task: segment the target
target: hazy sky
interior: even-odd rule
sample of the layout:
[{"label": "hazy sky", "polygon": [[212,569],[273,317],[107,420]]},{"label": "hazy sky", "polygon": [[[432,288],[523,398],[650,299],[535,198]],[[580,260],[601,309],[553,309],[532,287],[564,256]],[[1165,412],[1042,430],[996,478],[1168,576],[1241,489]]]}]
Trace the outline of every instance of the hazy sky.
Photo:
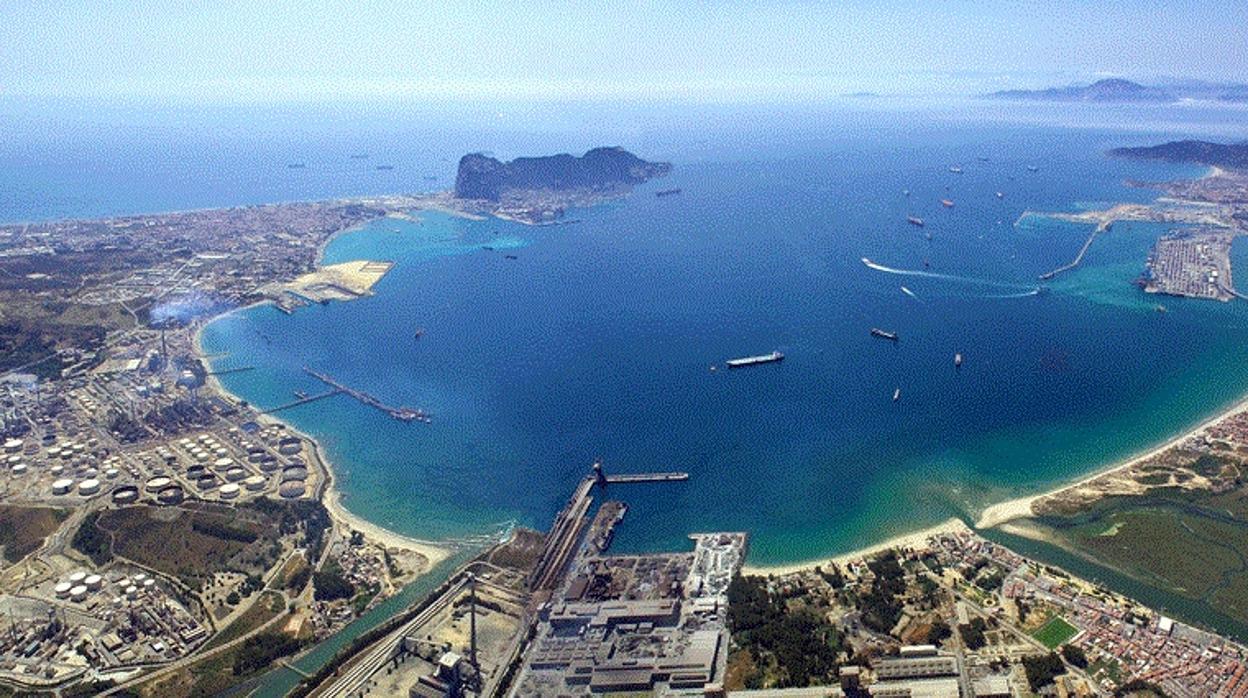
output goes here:
[{"label": "hazy sky", "polygon": [[1166,76],[1248,81],[1248,2],[1203,0],[974,2],[960,0],[804,2],[661,1],[657,2],[471,2],[214,0],[206,2],[99,0],[6,0],[0,3],[0,94],[257,99],[397,96],[470,97],[554,97],[601,96],[736,99],[817,97],[857,90],[888,92],[965,92],[1004,87],[1061,84],[1112,75],[1143,79]]}]

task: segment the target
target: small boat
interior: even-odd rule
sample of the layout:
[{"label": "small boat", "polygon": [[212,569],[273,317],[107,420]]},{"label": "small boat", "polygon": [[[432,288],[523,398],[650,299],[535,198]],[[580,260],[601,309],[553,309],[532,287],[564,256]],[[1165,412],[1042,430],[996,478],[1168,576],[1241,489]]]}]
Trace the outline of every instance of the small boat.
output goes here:
[{"label": "small boat", "polygon": [[923,265],[925,269],[930,268],[930,260],[928,259],[924,259],[923,261]]},{"label": "small boat", "polygon": [[963,168],[956,166],[951,166],[948,168],[950,173],[959,174],[963,174]]},{"label": "small boat", "polygon": [[425,333],[425,329],[423,327],[417,329],[414,334],[414,339],[419,340],[423,337]]},{"label": "small boat", "polygon": [[901,392],[899,387],[895,389],[892,399],[894,403],[899,401]]},{"label": "small boat", "polygon": [[655,196],[660,198],[674,195],[679,194],[683,191],[679,188],[673,188],[669,189],[660,190],[655,192]]},{"label": "small boat", "polygon": [[900,339],[895,332],[891,332],[876,328],[870,328],[870,335],[874,337],[896,342]]},{"label": "small boat", "polygon": [[361,160],[370,158],[368,153],[357,153],[350,155],[351,159]]},{"label": "small boat", "polygon": [[927,241],[931,241],[933,239],[931,233],[927,233],[925,234],[925,238]]},{"label": "small boat", "polygon": [[954,202],[949,199],[943,199],[939,202],[947,208],[951,208],[954,206]]},{"label": "small boat", "polygon": [[389,171],[394,169],[394,165],[381,164],[383,165],[377,165],[375,169],[379,171]]},{"label": "small boat", "polygon": [[907,222],[911,224],[919,227],[923,227],[925,225],[923,219],[913,216],[907,216]]},{"label": "small boat", "polygon": [[494,247],[490,246],[483,246],[482,249],[486,251],[494,251],[495,249]]},{"label": "small boat", "polygon": [[978,156],[977,159],[981,162],[988,162],[989,158],[986,156]]},{"label": "small boat", "polygon": [[300,390],[294,390],[294,394],[297,398],[301,400],[305,400],[308,398],[308,394],[304,391]]},{"label": "small boat", "polygon": [[955,368],[960,368],[963,362],[963,357],[961,353],[956,353],[954,359]]},{"label": "small boat", "polygon": [[509,254],[505,254],[505,258],[509,260],[516,260],[519,258],[515,255]]},{"label": "small boat", "polygon": [[911,196],[910,195],[910,190],[908,189],[904,189],[903,191],[903,195],[907,197]]},{"label": "small boat", "polygon": [[1165,313],[1169,310],[1163,305],[1159,304],[1155,306],[1154,310],[1159,313]]},{"label": "small boat", "polygon": [[1001,199],[1005,198],[1003,192],[999,191],[995,193],[996,197],[996,198]]},{"label": "small boat", "polygon": [[288,163],[287,167],[290,169],[302,169],[306,168],[306,163],[298,162],[296,163]]},{"label": "small boat", "polygon": [[1025,168],[1030,172],[1036,172],[1040,169],[1036,166],[1032,165],[1029,165]]}]

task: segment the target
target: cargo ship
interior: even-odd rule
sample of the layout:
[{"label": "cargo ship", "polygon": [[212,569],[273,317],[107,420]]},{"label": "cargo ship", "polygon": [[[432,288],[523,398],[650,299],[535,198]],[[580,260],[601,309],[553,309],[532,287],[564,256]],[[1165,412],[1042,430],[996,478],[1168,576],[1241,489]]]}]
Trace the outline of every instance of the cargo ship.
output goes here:
[{"label": "cargo ship", "polygon": [[911,224],[919,227],[923,227],[924,223],[923,219],[913,216],[907,216],[907,222]]},{"label": "cargo ship", "polygon": [[741,368],[777,362],[784,360],[784,354],[778,351],[774,351],[769,354],[734,359],[726,361],[727,368]]},{"label": "cargo ship", "polygon": [[887,331],[877,328],[871,328],[870,331],[871,336],[892,341],[898,341],[899,339],[898,335],[894,332]]}]

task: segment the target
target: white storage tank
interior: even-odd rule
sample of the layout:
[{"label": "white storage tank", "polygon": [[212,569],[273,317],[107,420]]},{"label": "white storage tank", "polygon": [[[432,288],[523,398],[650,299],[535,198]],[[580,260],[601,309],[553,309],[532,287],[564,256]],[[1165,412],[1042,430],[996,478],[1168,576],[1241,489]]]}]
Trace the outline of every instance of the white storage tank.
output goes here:
[{"label": "white storage tank", "polygon": [[70,582],[60,582],[54,586],[54,593],[57,598],[63,599],[69,597],[71,589],[74,587]]},{"label": "white storage tank", "polygon": [[100,489],[100,481],[94,478],[90,478],[80,483],[79,488],[79,493],[84,496],[91,496],[99,493]]},{"label": "white storage tank", "polygon": [[69,493],[74,484],[73,480],[63,478],[55,481],[52,485],[52,493],[55,495],[65,495]]},{"label": "white storage tank", "polygon": [[88,590],[95,591],[99,590],[102,586],[103,581],[101,576],[97,574],[92,574],[85,577],[84,583]]},{"label": "white storage tank", "polygon": [[81,602],[86,600],[88,590],[85,585],[79,585],[73,587],[70,591],[70,599],[75,602]]},{"label": "white storage tank", "polygon": [[69,576],[69,580],[71,584],[76,586],[83,583],[88,573],[81,571],[76,571]]},{"label": "white storage tank", "polygon": [[168,477],[162,476],[157,476],[148,480],[145,485],[145,489],[150,493],[154,493],[172,484],[172,480]]},{"label": "white storage tank", "polygon": [[236,498],[239,494],[240,489],[238,485],[234,483],[228,483],[219,488],[219,496],[223,499],[231,499]]},{"label": "white storage tank", "polygon": [[266,478],[261,475],[254,475],[244,479],[244,485],[248,491],[258,491],[263,490],[266,484]]}]

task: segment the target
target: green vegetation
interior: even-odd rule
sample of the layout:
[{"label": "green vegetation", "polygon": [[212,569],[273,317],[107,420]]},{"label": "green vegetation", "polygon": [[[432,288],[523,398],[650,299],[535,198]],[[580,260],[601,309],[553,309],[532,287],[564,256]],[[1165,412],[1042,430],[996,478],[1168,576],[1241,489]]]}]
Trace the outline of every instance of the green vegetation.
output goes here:
[{"label": "green vegetation", "polygon": [[1089,661],[1083,649],[1074,645],[1067,644],[1061,647],[1061,654],[1065,661],[1074,666],[1081,669],[1086,669],[1089,665]]},{"label": "green vegetation", "polygon": [[98,566],[105,564],[112,559],[112,553],[111,534],[97,526],[101,512],[92,512],[86,516],[76,532],[71,542],[72,547],[86,555]]},{"label": "green vegetation", "polygon": [[963,642],[968,649],[976,650],[982,648],[986,643],[986,639],[985,632],[989,627],[984,618],[976,616],[967,624],[959,625],[959,633]]},{"label": "green vegetation", "polygon": [[244,508],[193,506],[182,508],[155,507],[140,505],[114,510],[108,510],[89,518],[75,538],[75,547],[90,555],[86,547],[98,546],[111,536],[113,553],[176,577],[192,588],[197,588],[214,573],[226,569],[238,570],[248,574],[260,574],[276,562],[278,551],[275,527],[272,521]]},{"label": "green vegetation", "polygon": [[1024,657],[1022,662],[1031,690],[1038,691],[1043,687],[1053,682],[1055,677],[1065,672],[1065,666],[1059,656],[1054,651],[1046,655],[1035,655]]},{"label": "green vegetation", "polygon": [[890,633],[900,618],[904,605],[901,599],[906,590],[905,574],[898,561],[895,552],[889,551],[868,562],[868,568],[876,575],[870,590],[858,598],[858,606],[865,626],[881,633]]},{"label": "green vegetation", "polygon": [[796,593],[786,597],[769,589],[767,580],[763,577],[738,575],[728,588],[728,621],[734,643],[746,657],[738,657],[734,663],[735,679],[747,688],[776,687],[798,687],[828,683],[835,680],[837,667],[836,659],[843,646],[843,638],[838,628],[826,619],[826,615],[805,602],[818,597]]},{"label": "green vegetation", "polygon": [[329,563],[324,569],[313,574],[312,579],[314,590],[314,598],[319,601],[328,601],[349,598],[355,594],[355,588],[342,574],[341,568],[335,563]]},{"label": "green vegetation", "polygon": [[1078,633],[1078,629],[1059,616],[1055,616],[1031,634],[1035,639],[1050,649],[1054,649],[1066,643]]},{"label": "green vegetation", "polygon": [[207,649],[226,644],[254,630],[278,615],[285,609],[285,603],[283,598],[280,594],[266,591],[258,597],[251,607],[210,640],[204,647]]},{"label": "green vegetation", "polygon": [[1108,497],[1080,508],[1066,506],[1038,520],[1040,531],[1055,538],[1060,546],[1090,556],[1094,561],[1124,573],[1144,583],[1207,605],[1235,620],[1248,623],[1248,570],[1242,562],[1248,558],[1248,495],[1237,460],[1220,454],[1199,454],[1180,473],[1196,473],[1215,482],[1217,490],[1158,487],[1144,495]]},{"label": "green vegetation", "polygon": [[233,672],[235,676],[242,676],[251,674],[266,668],[277,659],[293,654],[303,646],[303,642],[286,634],[280,633],[265,632],[249,638],[243,642],[241,651],[234,657]]},{"label": "green vegetation", "polygon": [[55,531],[68,516],[68,512],[64,509],[45,507],[0,506],[0,545],[3,549],[4,559],[8,562],[17,562],[41,547],[48,536]]}]

